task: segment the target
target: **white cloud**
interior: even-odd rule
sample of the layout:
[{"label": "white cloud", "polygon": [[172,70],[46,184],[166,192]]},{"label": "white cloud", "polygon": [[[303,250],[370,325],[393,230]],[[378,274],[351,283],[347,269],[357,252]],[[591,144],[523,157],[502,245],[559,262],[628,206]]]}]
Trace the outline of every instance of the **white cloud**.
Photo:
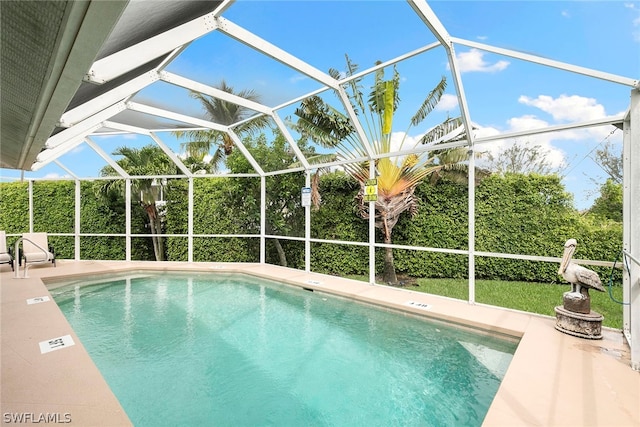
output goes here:
[{"label": "white cloud", "polygon": [[[477,138],[494,136],[504,133],[520,132],[541,129],[558,124],[581,122],[602,118],[607,116],[605,108],[594,99],[575,95],[561,95],[556,98],[545,95],[541,95],[535,98],[522,96],[518,99],[521,104],[536,108],[549,115],[551,119],[546,120],[534,114],[529,114],[511,118],[507,120],[505,129],[498,129],[494,127],[485,127],[478,125],[475,134]],[[556,141],[600,141],[609,136],[611,132],[611,126],[600,126],[586,129],[577,129],[546,133],[505,140],[499,140],[478,146],[479,150],[487,151],[495,155],[512,144],[538,146],[547,153],[547,158],[554,167],[562,167],[567,161],[565,153],[553,145]]]},{"label": "white cloud", "polygon": [[474,136],[477,138],[483,138],[490,137],[498,135],[502,132],[494,127],[490,126],[485,127],[480,125],[476,123],[471,123],[474,128]]},{"label": "white cloud", "polygon": [[[535,146],[539,146],[542,151],[546,152],[546,157],[553,167],[562,167],[565,163],[565,156],[563,152],[552,145],[552,141],[560,139],[572,140],[580,137],[573,131],[566,131],[558,134],[549,133],[543,134],[533,135],[517,139],[517,145]],[[547,127],[551,125],[545,121],[529,115],[519,117],[515,117],[508,120],[509,132],[517,132],[538,129]]]},{"label": "white cloud", "polygon": [[[509,118],[503,126],[484,126],[474,122],[474,134],[476,138],[494,137],[498,135],[544,129],[553,125],[587,121],[602,118],[607,116],[605,108],[594,99],[575,95],[560,95],[557,99],[543,94],[534,98],[523,96],[519,97],[519,102],[536,110],[531,113]],[[599,126],[591,128],[567,130],[491,141],[490,143],[481,143],[476,146],[477,152],[488,152],[495,155],[513,144],[524,145],[533,147],[537,146],[546,153],[546,157],[552,167],[560,169],[570,161],[565,152],[554,145],[561,141],[574,141],[578,143],[584,142],[601,141],[605,138],[610,137],[612,142],[616,143],[620,136],[616,135],[611,136],[611,126]],[[407,149],[415,145],[423,135],[417,135],[411,138],[407,137],[403,148]],[[397,149],[404,133],[393,133],[392,138],[393,149]],[[449,99],[443,103],[455,100],[455,96],[449,95]],[[482,167],[486,162],[479,158],[478,163]],[[542,113],[549,115],[546,119]]]},{"label": "white cloud", "polygon": [[502,60],[492,64],[489,64],[484,58],[485,53],[477,49],[472,49],[467,52],[462,52],[457,54],[456,57],[460,68],[460,72],[487,72],[492,73],[502,71],[508,67],[510,63],[508,61]]},{"label": "white cloud", "polygon": [[[536,98],[530,98],[526,96],[522,96],[518,99],[520,103],[537,108],[550,115],[554,119],[552,124],[580,122],[603,118],[607,116],[604,106],[598,103],[596,99],[573,95],[569,96],[563,94],[556,98],[545,95],[541,95]],[[580,139],[589,138],[602,139],[609,134],[610,128],[606,126],[600,126],[581,130],[565,131],[557,135],[562,135],[562,139]],[[539,123],[545,123],[543,120]]]},{"label": "white cloud", "polygon": [[77,154],[75,153],[79,153],[85,150],[86,144],[80,144],[71,150],[70,153]]},{"label": "white cloud", "polygon": [[[100,135],[100,140],[113,139],[119,138],[123,139],[132,140],[136,140],[141,135],[134,133],[126,133],[114,132],[116,133],[106,134]],[[84,147],[84,144],[82,144],[78,147]]]},{"label": "white cloud", "polygon": [[516,132],[543,128],[549,125],[546,121],[539,119],[533,115],[523,115],[523,116],[511,118],[507,122],[509,125],[509,132]]},{"label": "white cloud", "polygon": [[458,106],[458,99],[456,95],[448,94],[444,94],[435,108],[436,111],[450,111],[454,109]]},{"label": "white cloud", "polygon": [[[552,141],[558,139],[557,135],[547,134],[541,134],[519,138],[513,138],[496,140],[486,144],[479,144],[476,149],[480,152],[484,152],[496,156],[505,149],[515,144],[520,146],[539,147],[541,151],[546,152],[546,158],[553,168],[562,168],[566,163],[566,157],[564,152],[552,145]],[[507,133],[537,129],[548,126],[548,123],[533,116],[522,116],[507,120],[508,129],[503,130],[499,130],[494,127],[484,127],[474,124],[478,128],[474,133],[477,138],[495,136],[503,133]],[[479,166],[483,166],[487,162],[481,158],[478,162]],[[573,139],[562,133],[562,139]]]},{"label": "white cloud", "polygon": [[303,75],[296,75],[290,78],[289,79],[290,83],[295,84],[301,81],[307,80],[309,79],[307,76]]},{"label": "white cloud", "polygon": [[[632,36],[634,41],[640,43],[640,15],[636,17],[636,18],[632,20],[632,25],[636,28],[632,32]],[[640,9],[638,9],[634,3],[628,2],[623,4],[625,5],[623,6],[634,11],[639,11],[640,13]]]},{"label": "white cloud", "polygon": [[392,132],[391,137],[391,152],[410,149],[416,146],[423,134],[416,136],[410,136],[403,132]]},{"label": "white cloud", "polygon": [[57,179],[70,178],[70,175],[66,174],[65,175],[61,175],[57,173],[48,173],[41,178],[46,179]]},{"label": "white cloud", "polygon": [[[634,41],[640,43],[640,30],[636,30],[632,32],[632,36]],[[640,27],[640,16],[632,21],[634,27]]]},{"label": "white cloud", "polygon": [[568,11],[564,10],[561,13],[562,16],[566,18],[570,18],[571,17]]},{"label": "white cloud", "polygon": [[593,98],[588,98],[576,95],[568,96],[564,94],[555,99],[550,96],[544,95],[540,95],[536,98],[530,98],[526,96],[521,96],[518,101],[525,105],[536,107],[549,114],[558,122],[570,122],[590,120],[605,117],[606,115],[604,107]]}]

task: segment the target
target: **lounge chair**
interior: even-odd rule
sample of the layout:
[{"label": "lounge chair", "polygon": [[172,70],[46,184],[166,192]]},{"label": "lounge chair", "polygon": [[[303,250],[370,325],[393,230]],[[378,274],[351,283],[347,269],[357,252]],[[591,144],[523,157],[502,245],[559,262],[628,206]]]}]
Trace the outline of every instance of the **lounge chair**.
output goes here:
[{"label": "lounge chair", "polygon": [[13,262],[14,258],[10,246],[8,249],[6,242],[6,234],[4,230],[0,230],[0,264],[4,264],[9,263],[13,271],[14,266]]},{"label": "lounge chair", "polygon": [[37,233],[24,233],[22,236],[23,239],[22,244],[22,252],[21,256],[25,263],[25,269],[28,263],[43,263],[51,261],[55,267],[56,265],[55,252],[52,246],[48,244],[47,233],[41,232]]}]

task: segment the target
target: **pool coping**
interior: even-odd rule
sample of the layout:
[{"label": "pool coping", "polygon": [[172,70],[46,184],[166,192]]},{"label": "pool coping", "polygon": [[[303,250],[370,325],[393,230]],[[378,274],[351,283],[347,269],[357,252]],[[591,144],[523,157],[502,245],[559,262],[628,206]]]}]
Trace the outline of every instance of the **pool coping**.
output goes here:
[{"label": "pool coping", "polygon": [[[45,415],[64,423],[66,414],[70,414],[70,425],[132,425],[128,417],[61,312],[55,303],[27,304],[26,299],[50,295],[46,283],[50,286],[58,280],[90,275],[141,270],[167,271],[184,270],[247,274],[317,291],[329,293],[419,315],[519,338],[520,342],[512,361],[484,420],[483,426],[507,426],[640,425],[640,373],[630,368],[629,349],[620,331],[603,328],[603,340],[586,340],[557,332],[554,318],[451,299],[413,291],[265,264],[96,261],[73,261],[61,260],[57,267],[35,266],[29,269],[29,279],[15,279],[9,268],[3,268],[0,274],[1,300],[1,390],[2,424],[7,423],[6,414],[28,415],[33,419]],[[75,345],[45,354],[40,353],[39,342],[69,334]]]}]

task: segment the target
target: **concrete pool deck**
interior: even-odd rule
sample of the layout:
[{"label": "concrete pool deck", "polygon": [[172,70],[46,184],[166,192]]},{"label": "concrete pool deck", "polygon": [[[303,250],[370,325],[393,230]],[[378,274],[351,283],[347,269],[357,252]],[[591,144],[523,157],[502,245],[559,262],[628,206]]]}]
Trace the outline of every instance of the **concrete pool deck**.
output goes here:
[{"label": "concrete pool deck", "polygon": [[[15,279],[8,265],[1,267],[0,279],[1,341],[0,397],[2,424],[44,424],[43,417],[55,422],[81,426],[124,426],[132,423],[53,300],[31,304],[27,300],[47,296],[51,298],[46,285],[55,286],[55,280],[134,270],[184,270],[245,273],[315,290],[339,295],[520,338],[519,346],[484,421],[485,426],[640,426],[640,373],[630,369],[629,349],[619,331],[604,329],[602,340],[585,340],[557,332],[553,318],[491,307],[400,289],[377,285],[270,265],[250,264],[96,261],[61,261],[56,266],[31,266],[28,279]],[[75,345],[60,342],[46,343],[53,339],[69,335]],[[46,350],[55,347],[54,351],[41,353],[41,342]]]}]

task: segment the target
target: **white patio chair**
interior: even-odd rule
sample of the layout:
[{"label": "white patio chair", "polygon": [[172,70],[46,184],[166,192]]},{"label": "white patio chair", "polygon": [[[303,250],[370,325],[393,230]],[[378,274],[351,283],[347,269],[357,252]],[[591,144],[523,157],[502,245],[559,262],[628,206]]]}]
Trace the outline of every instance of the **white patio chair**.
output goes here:
[{"label": "white patio chair", "polygon": [[28,263],[45,263],[51,261],[56,267],[55,252],[52,246],[48,244],[47,233],[43,232],[37,233],[23,233],[22,238],[23,238],[22,245],[22,258],[25,263],[25,269]]},{"label": "white patio chair", "polygon": [[7,247],[6,240],[6,234],[4,230],[0,230],[0,264],[10,264],[13,271],[14,267],[13,261],[14,259],[11,249]]}]

